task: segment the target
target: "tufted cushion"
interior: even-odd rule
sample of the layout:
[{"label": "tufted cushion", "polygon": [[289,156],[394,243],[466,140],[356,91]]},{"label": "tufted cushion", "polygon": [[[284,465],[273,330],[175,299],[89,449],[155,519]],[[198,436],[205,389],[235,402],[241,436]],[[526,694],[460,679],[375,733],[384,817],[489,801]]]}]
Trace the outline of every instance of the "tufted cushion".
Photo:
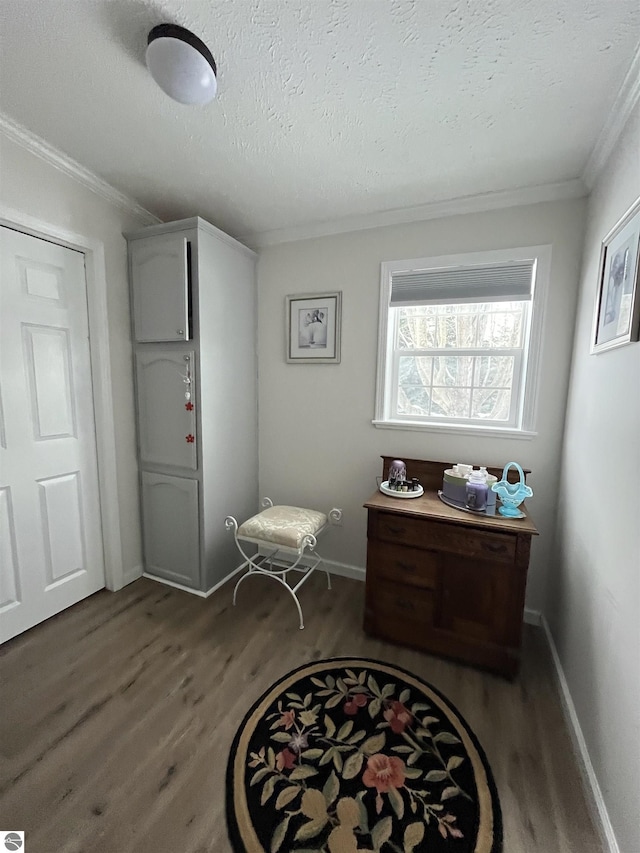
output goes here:
[{"label": "tufted cushion", "polygon": [[304,536],[310,534],[316,535],[320,529],[326,525],[328,520],[327,515],[319,511],[289,506],[274,506],[266,509],[244,522],[238,529],[238,536],[268,542],[296,550],[300,549]]}]

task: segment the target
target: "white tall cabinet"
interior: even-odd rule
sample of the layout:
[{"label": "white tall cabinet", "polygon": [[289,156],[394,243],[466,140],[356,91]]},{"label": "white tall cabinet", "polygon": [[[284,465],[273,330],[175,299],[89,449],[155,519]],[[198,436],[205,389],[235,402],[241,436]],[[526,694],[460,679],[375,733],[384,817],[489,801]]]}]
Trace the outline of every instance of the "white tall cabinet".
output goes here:
[{"label": "white tall cabinet", "polygon": [[196,592],[208,592],[232,572],[238,559],[235,544],[223,526],[226,515],[244,518],[254,514],[258,505],[256,314],[255,253],[199,217],[145,228],[127,235],[132,306],[139,463],[145,573]]}]

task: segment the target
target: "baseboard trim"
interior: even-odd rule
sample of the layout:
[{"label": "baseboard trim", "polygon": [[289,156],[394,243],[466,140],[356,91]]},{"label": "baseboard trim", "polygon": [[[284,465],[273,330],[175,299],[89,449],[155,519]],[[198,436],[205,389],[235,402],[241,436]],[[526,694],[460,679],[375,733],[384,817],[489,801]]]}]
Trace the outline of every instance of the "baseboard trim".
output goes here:
[{"label": "baseboard trim", "polygon": [[[364,582],[366,578],[366,568],[342,563],[322,558],[322,562],[318,567],[318,571],[322,571],[326,570],[331,574]],[[306,566],[311,565],[314,561],[314,554],[320,556],[319,552],[312,552],[302,557],[299,563],[300,566]],[[259,546],[257,553],[263,555],[268,554],[272,550],[263,546]]]},{"label": "baseboard trim", "polygon": [[205,598],[207,598],[216,591],[220,588],[241,571],[244,567],[244,565],[240,565],[212,587],[203,594]]},{"label": "baseboard trim", "polygon": [[201,598],[206,599],[225,584],[241,570],[243,566],[239,566],[209,589],[205,591],[194,589],[178,583],[143,572],[142,576],[157,582],[186,592]]},{"label": "baseboard trim", "polygon": [[366,569],[363,567],[359,567],[348,564],[345,564],[324,559],[323,564],[329,572],[331,574],[364,582],[366,579]]},{"label": "baseboard trim", "polygon": [[170,581],[170,580],[155,576],[146,572],[143,572],[143,577],[164,585],[183,591],[202,598],[207,598],[208,593],[190,588],[185,585]]},{"label": "baseboard trim", "polygon": [[568,726],[573,745],[578,761],[586,793],[592,807],[592,812],[596,817],[596,824],[601,836],[605,853],[621,853],[589,754],[587,746],[553,637],[548,623],[543,613],[540,613],[540,624],[544,632],[551,653],[560,694],[563,712]]},{"label": "baseboard trim", "polygon": [[525,607],[524,611],[523,618],[524,623],[539,626],[542,624],[542,615],[541,611]]},{"label": "baseboard trim", "polygon": [[123,587],[129,584],[143,576],[144,574],[143,565],[137,565],[123,571]]}]

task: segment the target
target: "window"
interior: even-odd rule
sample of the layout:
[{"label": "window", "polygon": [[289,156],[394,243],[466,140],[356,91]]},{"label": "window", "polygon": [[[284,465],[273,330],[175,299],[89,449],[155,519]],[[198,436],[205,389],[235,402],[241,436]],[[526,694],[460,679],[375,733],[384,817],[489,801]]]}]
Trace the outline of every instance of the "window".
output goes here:
[{"label": "window", "polygon": [[378,376],[375,425],[385,427],[484,430],[529,434],[533,428],[542,315],[550,258],[550,247],[532,247],[521,249],[448,257],[382,263]]}]

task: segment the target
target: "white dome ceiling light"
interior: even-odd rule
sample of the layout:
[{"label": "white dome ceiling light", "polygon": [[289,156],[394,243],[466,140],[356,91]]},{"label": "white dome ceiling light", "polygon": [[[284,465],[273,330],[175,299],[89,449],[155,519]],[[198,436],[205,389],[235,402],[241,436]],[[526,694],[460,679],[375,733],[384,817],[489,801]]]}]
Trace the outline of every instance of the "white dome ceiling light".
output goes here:
[{"label": "white dome ceiling light", "polygon": [[163,91],[175,100],[183,104],[205,104],[212,100],[217,93],[216,63],[207,46],[196,36],[185,28],[171,24],[160,24],[149,31],[146,58],[147,67],[153,78]]}]

